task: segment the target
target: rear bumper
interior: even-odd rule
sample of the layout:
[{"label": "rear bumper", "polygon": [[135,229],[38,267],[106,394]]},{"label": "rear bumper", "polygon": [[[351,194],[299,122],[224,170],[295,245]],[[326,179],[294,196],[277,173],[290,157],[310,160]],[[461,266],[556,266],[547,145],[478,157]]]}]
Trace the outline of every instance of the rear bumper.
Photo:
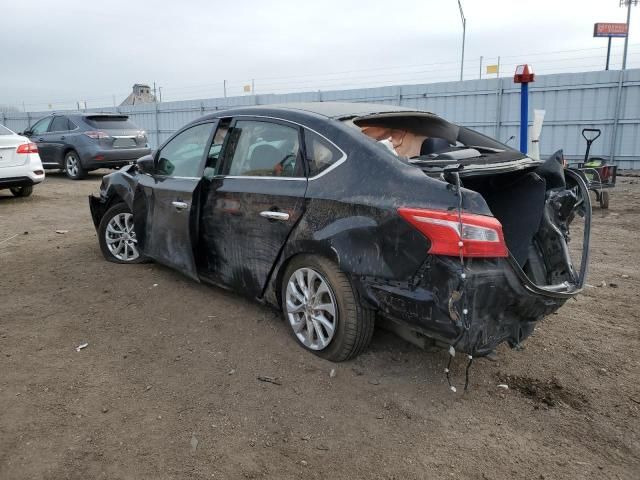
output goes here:
[{"label": "rear bumper", "polygon": [[132,163],[141,157],[147,155],[151,152],[150,148],[115,149],[106,149],[92,148],[79,152],[83,166],[90,169],[101,168],[109,168],[118,167]]},{"label": "rear bumper", "polygon": [[19,187],[33,185],[37,184],[43,181],[45,177],[44,171],[41,166],[36,172],[42,172],[40,173],[35,173],[34,171],[28,170],[23,165],[18,167],[8,167],[0,169],[0,188],[4,189],[7,188]]},{"label": "rear bumper", "polygon": [[506,341],[512,346],[518,345],[533,332],[536,322],[555,311],[578,291],[561,295],[535,292],[525,285],[508,259],[475,259],[465,262],[464,279],[459,260],[447,257],[431,256],[420,269],[415,278],[404,284],[397,282],[385,282],[371,277],[354,280],[363,298],[389,320],[399,323],[415,332],[453,346],[457,350],[476,356],[484,356],[492,351],[501,343]]}]

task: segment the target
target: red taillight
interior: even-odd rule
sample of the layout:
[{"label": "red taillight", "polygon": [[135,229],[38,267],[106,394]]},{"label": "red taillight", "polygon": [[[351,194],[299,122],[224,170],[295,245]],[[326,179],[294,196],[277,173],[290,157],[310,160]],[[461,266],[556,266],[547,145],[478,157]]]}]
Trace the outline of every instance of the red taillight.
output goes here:
[{"label": "red taillight", "polygon": [[[459,217],[457,212],[450,211],[404,208],[399,208],[398,213],[432,242],[428,253],[439,255],[457,256],[461,254],[465,257],[508,257],[508,251],[505,243],[501,223],[495,218],[482,215],[463,213]],[[462,232],[460,232],[460,223],[462,223]]]},{"label": "red taillight", "polygon": [[21,154],[33,154],[38,153],[38,149],[36,144],[34,143],[26,143],[18,146],[16,150],[16,153]]},{"label": "red taillight", "polygon": [[100,131],[87,131],[83,134],[93,139],[104,139],[109,138],[109,136],[106,132]]}]

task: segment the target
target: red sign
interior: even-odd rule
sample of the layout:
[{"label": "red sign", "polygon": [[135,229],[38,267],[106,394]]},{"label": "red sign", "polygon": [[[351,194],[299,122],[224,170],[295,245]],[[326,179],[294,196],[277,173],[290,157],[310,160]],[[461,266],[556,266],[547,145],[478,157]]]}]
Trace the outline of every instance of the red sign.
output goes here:
[{"label": "red sign", "polygon": [[594,23],[594,37],[626,37],[628,32],[626,23]]}]

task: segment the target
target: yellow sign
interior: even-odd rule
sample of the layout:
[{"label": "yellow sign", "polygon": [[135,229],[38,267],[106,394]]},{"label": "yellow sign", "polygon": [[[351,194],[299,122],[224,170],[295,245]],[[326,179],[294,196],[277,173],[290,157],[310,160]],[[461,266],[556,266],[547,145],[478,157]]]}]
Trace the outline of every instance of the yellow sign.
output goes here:
[{"label": "yellow sign", "polygon": [[249,85],[244,85],[243,89],[245,93],[246,92],[251,92],[251,86]]},{"label": "yellow sign", "polygon": [[498,74],[499,72],[499,67],[496,63],[495,65],[487,65],[486,68],[486,73],[489,74]]}]

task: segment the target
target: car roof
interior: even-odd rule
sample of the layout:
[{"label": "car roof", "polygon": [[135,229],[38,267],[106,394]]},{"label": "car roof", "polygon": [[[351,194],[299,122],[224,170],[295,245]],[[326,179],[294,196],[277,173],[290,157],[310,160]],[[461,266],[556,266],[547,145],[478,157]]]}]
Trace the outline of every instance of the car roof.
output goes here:
[{"label": "car roof", "polygon": [[330,118],[346,118],[377,113],[400,112],[414,112],[418,110],[414,109],[392,105],[350,102],[308,102],[304,103],[289,103],[265,105],[263,106],[272,109],[294,110],[312,113]]},{"label": "car roof", "polygon": [[50,115],[55,116],[80,117],[129,117],[129,115],[124,113],[102,112],[54,112]]},{"label": "car roof", "polygon": [[268,113],[272,114],[276,112],[289,113],[310,114],[316,117],[321,117],[335,119],[347,119],[357,117],[364,115],[372,115],[378,113],[399,113],[403,112],[412,113],[418,112],[429,115],[436,115],[410,108],[391,105],[362,103],[336,102],[308,102],[306,103],[295,103],[267,104],[256,106],[239,106],[219,111],[214,114],[207,115],[205,118],[218,118],[227,115],[232,116],[237,113],[247,114],[248,113]]}]

